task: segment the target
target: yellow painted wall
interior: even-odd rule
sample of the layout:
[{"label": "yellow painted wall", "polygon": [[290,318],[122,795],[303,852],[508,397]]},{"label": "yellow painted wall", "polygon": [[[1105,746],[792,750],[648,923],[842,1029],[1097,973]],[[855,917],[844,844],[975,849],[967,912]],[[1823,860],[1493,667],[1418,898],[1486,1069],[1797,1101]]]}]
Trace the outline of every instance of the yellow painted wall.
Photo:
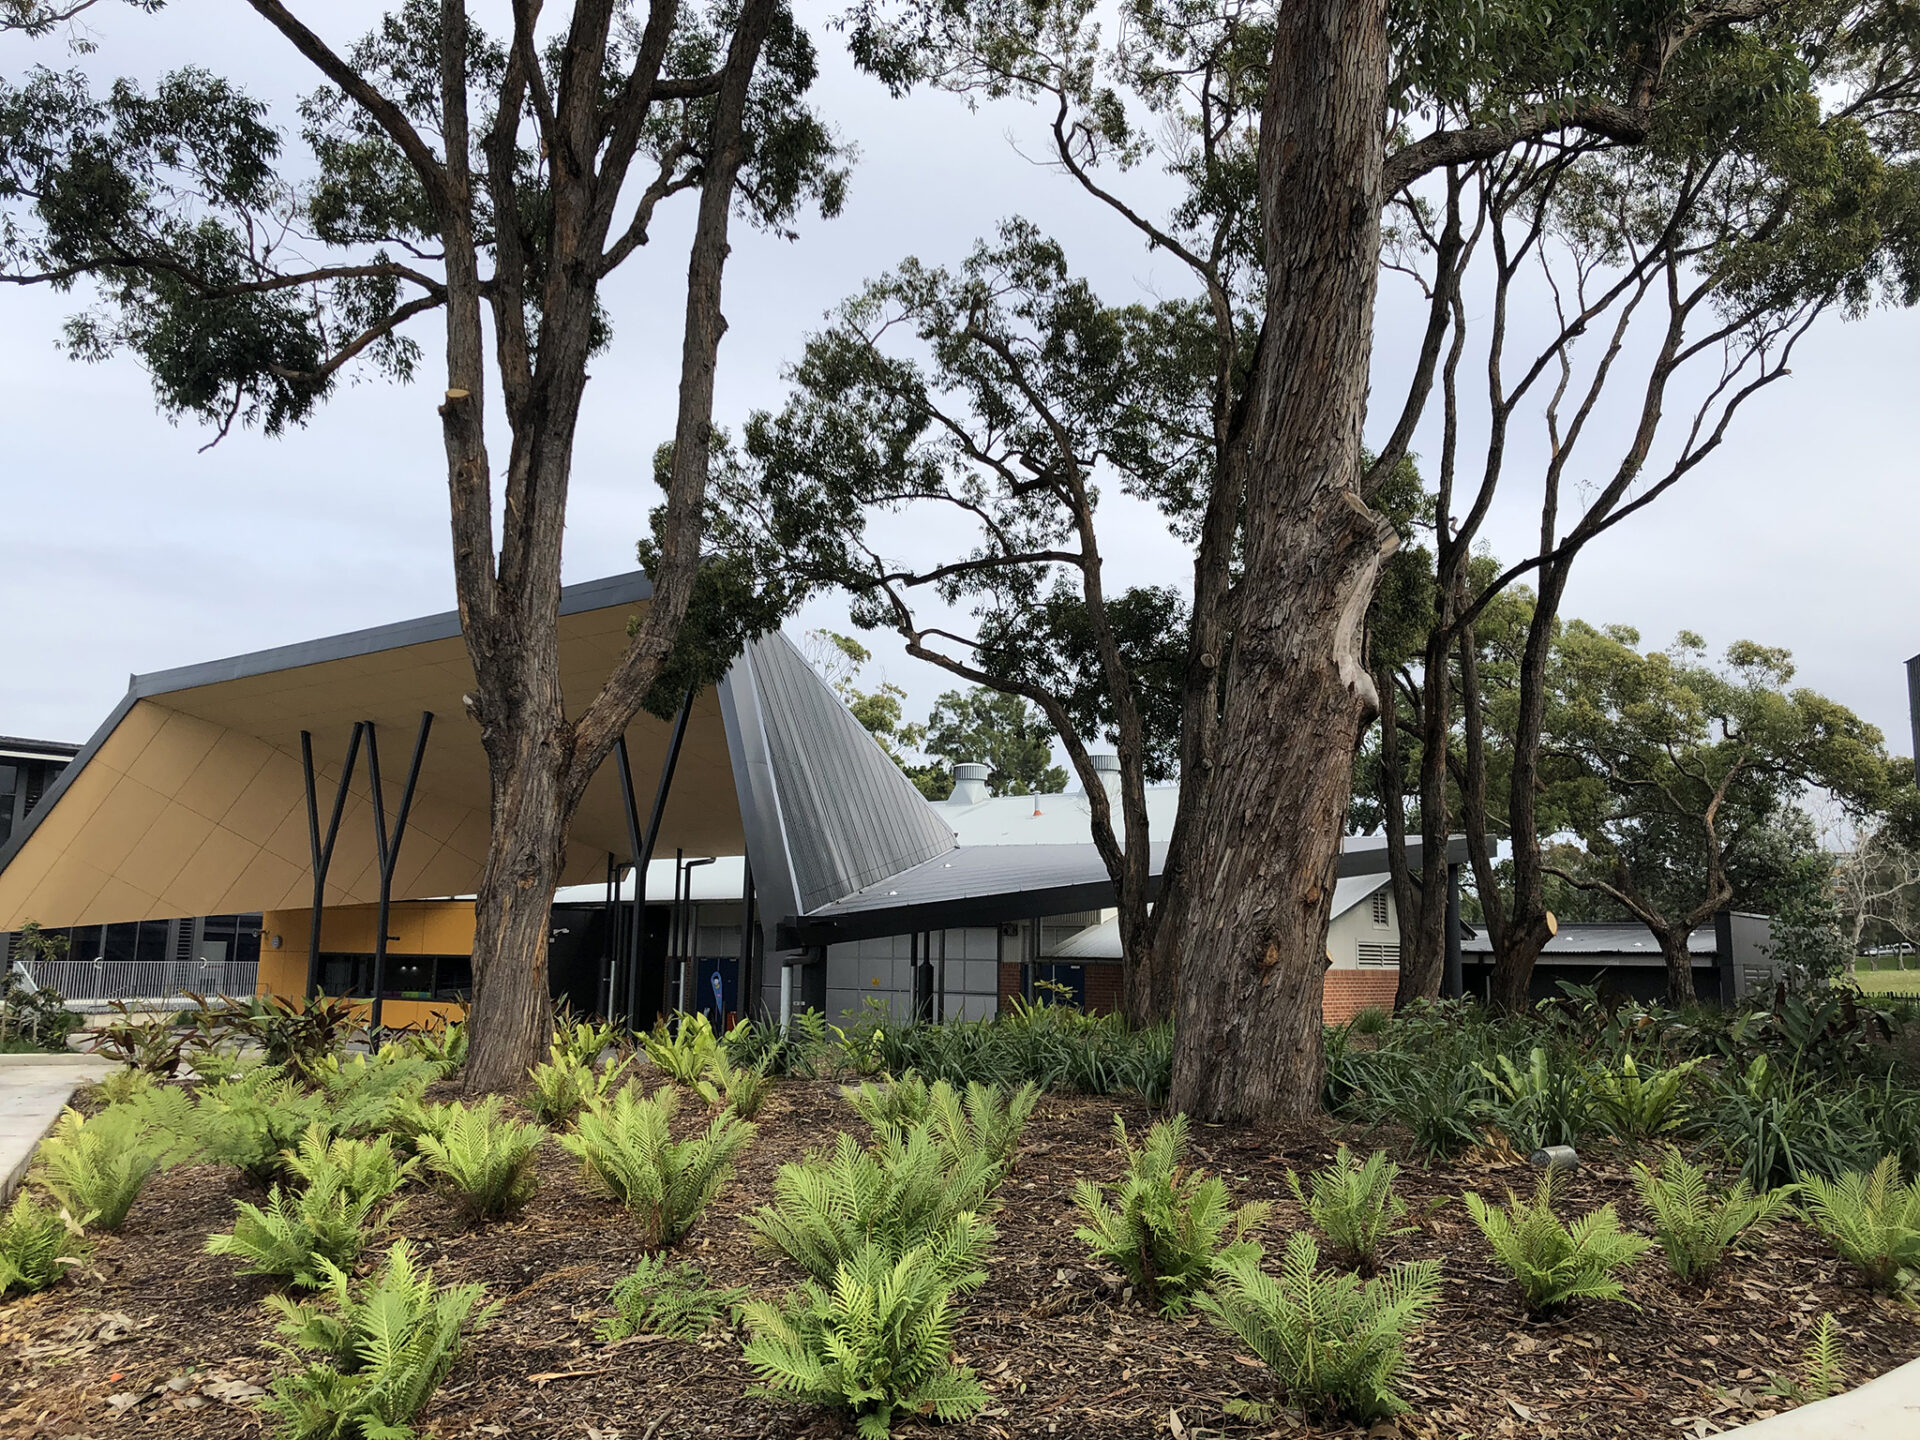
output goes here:
[{"label": "yellow painted wall", "polygon": [[[475,924],[471,900],[395,902],[389,911],[388,955],[471,955]],[[305,988],[311,909],[265,911],[257,992],[262,995],[300,996]],[[330,907],[322,913],[321,953],[371,953],[375,946],[377,906]],[[463,1017],[466,1007],[459,1003],[388,999],[383,1006],[383,1022],[390,1027],[415,1027]]]}]

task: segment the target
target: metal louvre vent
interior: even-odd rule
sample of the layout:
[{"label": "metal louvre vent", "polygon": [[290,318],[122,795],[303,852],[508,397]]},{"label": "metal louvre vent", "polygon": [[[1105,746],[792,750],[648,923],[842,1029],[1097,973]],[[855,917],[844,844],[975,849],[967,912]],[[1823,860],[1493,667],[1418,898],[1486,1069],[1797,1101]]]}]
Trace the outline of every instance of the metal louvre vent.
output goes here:
[{"label": "metal louvre vent", "polygon": [[1389,899],[1387,892],[1383,889],[1375,892],[1371,899],[1371,912],[1372,920],[1375,925],[1384,927],[1390,922]]},{"label": "metal louvre vent", "polygon": [[1365,968],[1397,968],[1399,963],[1400,947],[1397,942],[1363,942],[1357,944],[1357,964]]}]

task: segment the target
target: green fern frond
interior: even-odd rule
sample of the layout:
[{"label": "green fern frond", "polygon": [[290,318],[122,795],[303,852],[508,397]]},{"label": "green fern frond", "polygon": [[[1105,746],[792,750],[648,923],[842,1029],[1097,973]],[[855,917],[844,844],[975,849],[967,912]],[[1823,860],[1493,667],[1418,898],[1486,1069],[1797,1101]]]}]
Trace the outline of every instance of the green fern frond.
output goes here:
[{"label": "green fern frond", "polygon": [[529,1069],[531,1088],[527,1104],[538,1120],[548,1124],[568,1124],[585,1106],[609,1096],[623,1082],[628,1064],[625,1060],[615,1061],[596,1071],[590,1062],[583,1061],[562,1048],[557,1034],[552,1058]]},{"label": "green fern frond", "polygon": [[745,1287],[718,1289],[709,1286],[704,1275],[691,1264],[670,1262],[658,1255],[643,1256],[632,1272],[616,1284],[609,1297],[617,1315],[597,1326],[597,1337],[605,1343],[638,1335],[660,1335],[691,1339],[705,1332],[722,1315],[745,1300],[749,1292]]},{"label": "green fern frond", "polygon": [[351,1268],[367,1243],[370,1219],[376,1228],[386,1217],[372,1214],[377,1201],[351,1196],[343,1189],[337,1176],[330,1175],[297,1191],[278,1184],[271,1187],[266,1208],[240,1201],[233,1231],[209,1236],[205,1248],[209,1253],[231,1255],[245,1262],[242,1273],[279,1276],[307,1289],[325,1286],[330,1267]]},{"label": "green fern frond", "polygon": [[1075,1202],[1086,1223],[1075,1232],[1099,1260],[1123,1270],[1148,1302],[1168,1314],[1179,1313],[1206,1282],[1216,1257],[1242,1243],[1247,1232],[1265,1221],[1270,1209],[1263,1201],[1232,1208],[1223,1182],[1185,1164],[1188,1127],[1185,1115],[1153,1125],[1141,1146],[1135,1148],[1119,1115],[1114,1116],[1115,1141],[1127,1160],[1128,1172],[1108,1201],[1106,1188],[1085,1180],[1076,1185]]},{"label": "green fern frond", "polygon": [[1615,1275],[1653,1245],[1651,1240],[1622,1230],[1616,1213],[1610,1203],[1577,1219],[1570,1227],[1560,1221],[1553,1210],[1551,1173],[1543,1175],[1533,1203],[1522,1203],[1509,1190],[1507,1209],[1496,1209],[1472,1192],[1463,1197],[1470,1214],[1491,1245],[1497,1259],[1516,1277],[1530,1313],[1548,1313],[1571,1299],[1586,1298],[1626,1302],[1624,1290]]},{"label": "green fern frond", "polygon": [[6,1212],[0,1213],[0,1298],[47,1290],[72,1269],[84,1263],[91,1250],[78,1223],[66,1210],[42,1206],[22,1189]]},{"label": "green fern frond", "polygon": [[1379,1248],[1384,1240],[1413,1232],[1412,1227],[1396,1227],[1395,1222],[1406,1214],[1407,1207],[1393,1190],[1401,1168],[1383,1152],[1376,1152],[1363,1164],[1355,1161],[1347,1146],[1339,1146],[1334,1163],[1310,1174],[1310,1191],[1303,1187],[1296,1173],[1288,1171],[1288,1186],[1308,1217],[1342,1256],[1368,1274],[1377,1263]]},{"label": "green fern frond", "polygon": [[768,1075],[764,1064],[736,1065],[723,1045],[716,1051],[708,1068],[707,1076],[695,1082],[694,1089],[710,1107],[729,1109],[741,1120],[755,1119],[769,1087]]},{"label": "green fern frond", "polygon": [[1770,1224],[1786,1210],[1799,1186],[1784,1186],[1765,1195],[1753,1196],[1744,1180],[1737,1180],[1720,1196],[1709,1188],[1706,1167],[1689,1164],[1679,1151],[1669,1146],[1658,1174],[1642,1163],[1633,1165],[1633,1176],[1642,1201],[1653,1214],[1655,1235],[1676,1277],[1683,1281],[1703,1281],[1719,1267],[1726,1253],[1748,1231]]},{"label": "green fern frond", "polygon": [[630,1083],[608,1100],[588,1106],[571,1133],[559,1137],[562,1147],[581,1160],[587,1178],[634,1214],[640,1226],[642,1241],[649,1249],[675,1243],[686,1234],[732,1172],[732,1162],[751,1140],[756,1128],[725,1111],[713,1119],[703,1136],[676,1143],[670,1138],[669,1125],[678,1107],[678,1092],[664,1087],[651,1098],[640,1098]]},{"label": "green fern frond", "polygon": [[168,1142],[133,1105],[116,1105],[89,1118],[68,1107],[51,1133],[40,1142],[30,1177],[83,1224],[107,1231],[118,1231],[145,1182],[159,1166]]},{"label": "green fern frond", "polygon": [[1407,1334],[1439,1298],[1439,1263],[1432,1261],[1397,1264],[1382,1277],[1364,1283],[1350,1273],[1320,1274],[1318,1248],[1308,1234],[1297,1233],[1290,1239],[1276,1279],[1263,1271],[1264,1252],[1257,1242],[1232,1248],[1215,1260],[1215,1290],[1195,1296],[1195,1303],[1224,1329],[1238,1337],[1275,1375],[1294,1403],[1364,1422],[1391,1416],[1408,1408],[1392,1387],[1402,1369]]},{"label": "green fern frond", "polygon": [[433,1131],[421,1133],[416,1141],[421,1158],[443,1188],[451,1193],[470,1219],[491,1218],[516,1213],[538,1189],[537,1154],[548,1133],[539,1126],[506,1117],[500,1096],[489,1096],[471,1107],[455,1102],[433,1117]]},{"label": "green fern frond", "polygon": [[1872,1287],[1890,1295],[1904,1291],[1920,1271],[1920,1177],[1902,1184],[1897,1157],[1888,1154],[1869,1173],[1847,1172],[1832,1180],[1810,1175],[1806,1180],[1807,1218],[1834,1246],[1841,1259],[1862,1270]]}]

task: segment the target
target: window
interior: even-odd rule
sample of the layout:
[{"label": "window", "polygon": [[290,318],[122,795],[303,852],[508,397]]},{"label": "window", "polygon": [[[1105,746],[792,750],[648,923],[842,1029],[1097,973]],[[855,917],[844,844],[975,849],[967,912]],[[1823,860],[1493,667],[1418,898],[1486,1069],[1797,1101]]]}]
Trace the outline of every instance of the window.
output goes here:
[{"label": "window", "polygon": [[1371,899],[1371,917],[1374,925],[1384,927],[1390,923],[1390,903],[1387,891],[1383,888],[1374,893]]},{"label": "window", "polygon": [[1395,942],[1360,942],[1357,947],[1357,964],[1366,968],[1398,968],[1400,946]]},{"label": "window", "polygon": [[[471,992],[471,960],[469,956],[387,955],[384,998],[467,1002]],[[370,998],[373,985],[374,956],[369,953],[351,954],[325,953],[321,957],[321,988],[327,995],[363,999]]]}]

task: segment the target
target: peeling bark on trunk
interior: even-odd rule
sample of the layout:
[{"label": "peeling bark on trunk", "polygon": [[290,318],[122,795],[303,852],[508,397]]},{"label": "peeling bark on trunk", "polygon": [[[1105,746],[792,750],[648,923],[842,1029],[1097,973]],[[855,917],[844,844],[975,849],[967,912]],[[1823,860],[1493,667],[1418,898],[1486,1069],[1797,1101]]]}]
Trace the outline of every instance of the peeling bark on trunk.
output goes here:
[{"label": "peeling bark on trunk", "polygon": [[1208,801],[1195,838],[1189,955],[1180,993],[1172,1104],[1202,1121],[1296,1119],[1318,1112],[1322,1065],[1322,976],[1337,857],[1351,790],[1349,756],[1377,701],[1359,652],[1360,630],[1394,532],[1360,499],[1361,449],[1379,250],[1387,51],[1383,0],[1355,5],[1315,0],[1281,8],[1259,145],[1269,297],[1263,351],[1253,383],[1247,431],[1245,570],[1236,604],[1235,654]]}]

